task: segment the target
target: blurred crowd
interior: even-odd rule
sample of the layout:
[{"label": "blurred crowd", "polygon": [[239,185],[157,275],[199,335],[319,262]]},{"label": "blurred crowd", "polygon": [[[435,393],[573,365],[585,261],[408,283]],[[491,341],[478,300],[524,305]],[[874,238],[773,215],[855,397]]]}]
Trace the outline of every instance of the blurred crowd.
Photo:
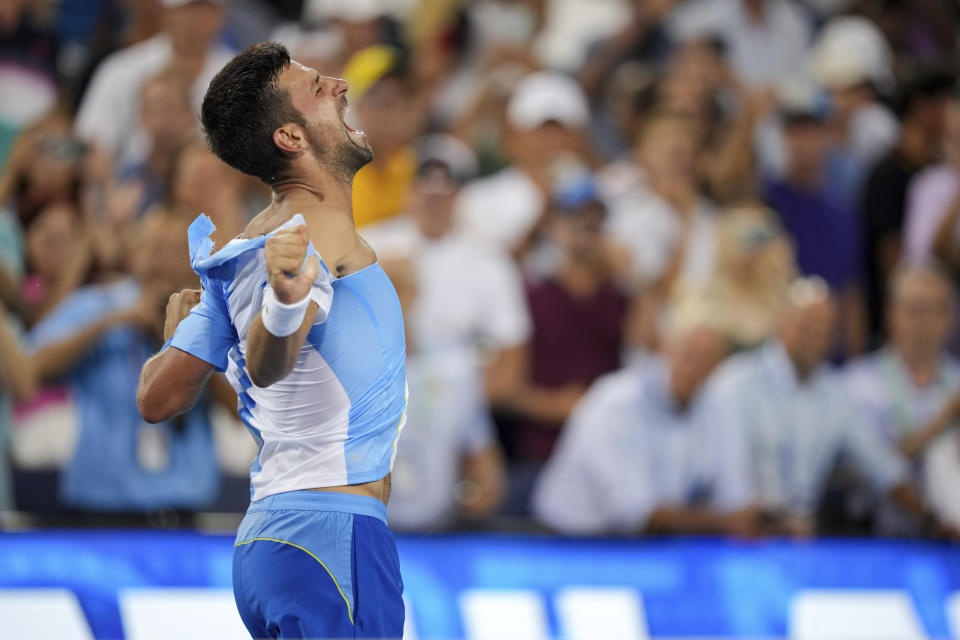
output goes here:
[{"label": "blurred crowd", "polygon": [[196,113],[209,80],[239,49],[267,39],[284,43],[295,60],[350,82],[348,122],[367,133],[376,158],[355,177],[355,221],[396,286],[406,319],[410,400],[392,480],[391,524],[405,531],[537,529],[575,535],[642,534],[956,536],[960,526],[960,344],[955,306],[960,245],[960,6],[948,0],[0,0],[0,510],[73,523],[127,517],[155,523],[186,522],[197,512],[244,510],[248,496],[245,474],[257,450],[236,414],[236,395],[218,375],[194,410],[169,423],[146,425],[134,404],[140,366],[161,344],[164,305],[171,292],[199,285],[188,261],[187,226],[201,211],[213,218],[220,247],[270,202],[269,188],[221,163],[204,145]]}]

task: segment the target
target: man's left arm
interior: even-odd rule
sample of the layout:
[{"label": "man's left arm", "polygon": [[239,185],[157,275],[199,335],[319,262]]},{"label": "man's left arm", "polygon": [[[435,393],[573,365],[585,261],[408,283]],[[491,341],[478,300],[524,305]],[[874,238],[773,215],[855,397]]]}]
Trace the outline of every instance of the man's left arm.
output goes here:
[{"label": "man's left arm", "polygon": [[926,509],[909,476],[909,470],[905,460],[877,434],[869,429],[862,421],[858,420],[855,412],[851,410],[846,413],[848,419],[844,425],[844,447],[858,467],[879,490],[886,493],[907,510],[921,517],[926,516]]}]

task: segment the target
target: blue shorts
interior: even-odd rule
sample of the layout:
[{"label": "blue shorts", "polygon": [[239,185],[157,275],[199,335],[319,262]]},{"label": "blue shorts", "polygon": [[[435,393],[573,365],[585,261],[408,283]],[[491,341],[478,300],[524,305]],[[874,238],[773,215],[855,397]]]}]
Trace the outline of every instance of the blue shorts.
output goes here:
[{"label": "blue shorts", "polygon": [[238,530],[233,559],[234,596],[242,619],[253,638],[302,638],[338,640],[345,638],[402,638],[404,619],[403,587],[394,536],[386,525],[386,506],[374,498],[340,493],[304,490],[281,493],[252,503]]}]

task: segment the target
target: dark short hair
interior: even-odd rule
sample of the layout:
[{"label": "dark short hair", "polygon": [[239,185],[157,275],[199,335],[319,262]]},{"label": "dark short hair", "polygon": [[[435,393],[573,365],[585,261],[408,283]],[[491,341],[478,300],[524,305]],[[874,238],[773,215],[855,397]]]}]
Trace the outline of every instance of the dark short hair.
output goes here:
[{"label": "dark short hair", "polygon": [[232,59],[211,81],[202,104],[201,119],[205,137],[212,151],[227,164],[247,174],[255,176],[269,184],[284,176],[289,168],[289,160],[273,142],[273,132],[288,122],[305,125],[305,121],[292,105],[289,93],[277,87],[278,76],[290,65],[290,55],[283,45],[269,42],[251,46]]},{"label": "dark short hair", "polygon": [[940,99],[950,97],[954,90],[956,78],[949,70],[942,66],[931,66],[918,71],[903,84],[897,98],[894,108],[901,120],[910,116],[917,104],[923,101]]}]

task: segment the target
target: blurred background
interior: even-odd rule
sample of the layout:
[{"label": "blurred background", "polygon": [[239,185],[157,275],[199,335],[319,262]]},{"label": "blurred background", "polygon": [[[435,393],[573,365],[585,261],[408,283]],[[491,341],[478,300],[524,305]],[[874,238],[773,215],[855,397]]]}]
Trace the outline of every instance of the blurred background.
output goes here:
[{"label": "blurred background", "polygon": [[163,425],[144,424],[134,399],[141,364],[161,346],[163,309],[171,292],[198,285],[187,256],[186,227],[201,211],[213,218],[220,247],[270,202],[269,188],[219,162],[202,141],[197,112],[209,80],[237,51],[265,39],[284,43],[297,61],[350,82],[348,122],[366,132],[377,157],[355,177],[355,221],[395,284],[406,316],[410,404],[394,472],[389,517],[399,537],[412,638],[637,638],[671,636],[850,638],[960,637],[960,436],[960,334],[955,307],[960,246],[960,4],[947,0],[0,0],[0,529],[0,619],[14,620],[15,637],[239,637],[228,590],[230,537],[250,499],[247,473],[257,449],[236,414],[236,394],[217,376],[193,411]]}]

